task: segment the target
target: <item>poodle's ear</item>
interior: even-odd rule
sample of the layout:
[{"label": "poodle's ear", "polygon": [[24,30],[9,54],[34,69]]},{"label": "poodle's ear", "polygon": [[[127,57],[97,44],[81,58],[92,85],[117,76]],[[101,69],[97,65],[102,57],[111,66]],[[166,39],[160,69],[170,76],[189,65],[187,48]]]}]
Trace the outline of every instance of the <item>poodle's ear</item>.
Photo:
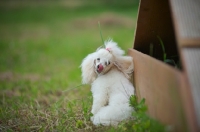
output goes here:
[{"label": "poodle's ear", "polygon": [[115,42],[111,39],[110,39],[106,41],[105,41],[104,45],[105,43],[105,48],[115,56],[121,56],[125,53],[124,52],[120,47],[118,47],[116,42]]},{"label": "poodle's ear", "polygon": [[93,54],[90,54],[83,60],[81,65],[80,68],[81,66],[82,76],[82,83],[85,84],[90,84],[96,79],[97,75],[96,75],[94,67],[95,53],[91,53]]},{"label": "poodle's ear", "polygon": [[115,62],[114,63],[115,66],[123,73],[124,73],[125,76],[129,79],[130,78],[132,74],[134,69],[133,58],[129,56],[119,56],[121,57],[117,57]]}]

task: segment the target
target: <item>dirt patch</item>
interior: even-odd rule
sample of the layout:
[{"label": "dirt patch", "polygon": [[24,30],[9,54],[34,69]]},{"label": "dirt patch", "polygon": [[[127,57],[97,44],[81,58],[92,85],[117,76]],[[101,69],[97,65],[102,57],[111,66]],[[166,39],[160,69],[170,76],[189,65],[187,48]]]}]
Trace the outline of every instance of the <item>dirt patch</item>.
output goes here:
[{"label": "dirt patch", "polygon": [[49,77],[44,77],[38,74],[32,73],[24,74],[20,74],[14,73],[10,71],[5,71],[7,72],[1,72],[0,75],[0,81],[14,81],[25,80],[33,82],[41,80],[48,80],[51,78]]},{"label": "dirt patch", "polygon": [[6,72],[4,72],[0,73],[0,81],[3,81],[8,80],[8,81],[13,79],[14,76],[12,72],[8,71]]},{"label": "dirt patch", "polygon": [[70,23],[75,27],[86,27],[90,28],[95,26],[96,27],[98,26],[98,22],[100,22],[100,24],[104,27],[121,27],[130,28],[134,27],[134,26],[136,22],[136,20],[132,19],[132,18],[121,15],[114,13],[104,13],[98,16],[94,17],[81,18],[75,19]]}]

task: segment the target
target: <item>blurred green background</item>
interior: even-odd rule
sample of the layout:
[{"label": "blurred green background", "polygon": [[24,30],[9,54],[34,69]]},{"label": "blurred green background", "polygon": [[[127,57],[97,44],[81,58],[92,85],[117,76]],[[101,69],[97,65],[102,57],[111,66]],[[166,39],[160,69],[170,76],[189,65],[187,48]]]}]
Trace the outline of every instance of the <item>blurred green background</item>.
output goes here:
[{"label": "blurred green background", "polygon": [[[64,90],[75,87],[81,84],[81,72],[79,66],[83,58],[88,54],[95,51],[98,47],[102,45],[102,41],[100,35],[98,25],[98,20],[101,24],[101,28],[104,40],[110,37],[114,39],[126,52],[128,48],[132,48],[138,7],[138,0],[68,0],[32,1],[28,0],[24,1],[8,1],[0,1],[0,91],[1,95],[13,97],[24,94],[29,97],[37,98],[46,97],[50,94],[58,94]],[[82,91],[89,91],[89,88],[84,89],[80,88],[77,92],[73,92],[73,94],[68,96],[69,98],[84,95]]]}]

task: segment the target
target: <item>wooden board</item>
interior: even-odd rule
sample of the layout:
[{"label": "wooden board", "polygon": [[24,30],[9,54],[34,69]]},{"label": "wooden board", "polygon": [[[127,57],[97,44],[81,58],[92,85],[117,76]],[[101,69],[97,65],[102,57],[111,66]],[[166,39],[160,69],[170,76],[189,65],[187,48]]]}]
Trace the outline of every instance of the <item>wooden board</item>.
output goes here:
[{"label": "wooden board", "polygon": [[183,48],[182,51],[182,55],[184,59],[184,64],[185,68],[184,68],[186,72],[188,81],[190,86],[190,89],[192,94],[192,98],[194,103],[195,113],[198,123],[199,129],[200,127],[200,47],[198,48]]},{"label": "wooden board", "polygon": [[200,46],[200,0],[170,0],[171,5],[171,9],[174,23],[175,27],[176,34],[179,46]]},{"label": "wooden board", "polygon": [[159,120],[163,123],[169,125],[173,130],[174,131],[179,131],[181,132],[189,130],[188,126],[186,125],[187,123],[185,115],[184,107],[181,100],[182,97],[180,93],[181,91],[182,73],[179,71],[151,57],[144,54],[133,49],[129,49],[129,55],[133,57],[135,69],[134,70],[134,87],[135,85],[137,95],[139,99],[145,98],[146,99],[146,103],[148,107],[148,114],[152,117]]},{"label": "wooden board", "polygon": [[195,108],[194,112],[196,119],[196,123],[194,122],[200,131],[200,65],[200,14],[200,0],[170,0],[172,14],[173,18],[173,22],[175,27],[176,37],[178,43],[176,44],[178,45],[182,63],[183,71],[186,75],[187,80],[189,84],[188,87],[192,95],[191,97],[191,101],[194,105],[193,107]]}]

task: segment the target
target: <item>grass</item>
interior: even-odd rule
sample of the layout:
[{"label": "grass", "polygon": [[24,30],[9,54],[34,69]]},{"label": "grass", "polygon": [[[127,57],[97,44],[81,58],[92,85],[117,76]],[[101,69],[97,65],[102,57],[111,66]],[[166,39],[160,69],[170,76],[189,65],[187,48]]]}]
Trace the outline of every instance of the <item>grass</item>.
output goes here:
[{"label": "grass", "polygon": [[[162,48],[163,56],[163,61],[168,64],[175,67],[176,68],[181,69],[180,61],[178,55],[168,56],[167,55],[166,51],[165,50],[165,46],[161,38],[159,38],[161,37],[157,35],[157,37],[159,41]],[[152,57],[153,49],[153,48],[151,44],[150,45],[150,52],[151,50],[150,54]],[[175,61],[176,58],[176,63]]]},{"label": "grass", "polygon": [[124,131],[133,126],[133,122],[121,124],[118,128],[106,127],[101,126],[97,127],[93,126],[89,119],[91,115],[90,111],[92,103],[92,97],[90,91],[90,86],[86,85],[81,85],[81,72],[79,66],[83,58],[88,54],[95,51],[102,43],[98,27],[98,20],[101,24],[101,29],[104,39],[111,37],[125,50],[132,47],[134,33],[136,21],[137,7],[137,2],[132,1],[120,3],[120,1],[113,1],[113,4],[108,1],[77,1],[44,1],[40,2],[28,1],[1,1],[0,4],[0,131],[88,131]]}]

